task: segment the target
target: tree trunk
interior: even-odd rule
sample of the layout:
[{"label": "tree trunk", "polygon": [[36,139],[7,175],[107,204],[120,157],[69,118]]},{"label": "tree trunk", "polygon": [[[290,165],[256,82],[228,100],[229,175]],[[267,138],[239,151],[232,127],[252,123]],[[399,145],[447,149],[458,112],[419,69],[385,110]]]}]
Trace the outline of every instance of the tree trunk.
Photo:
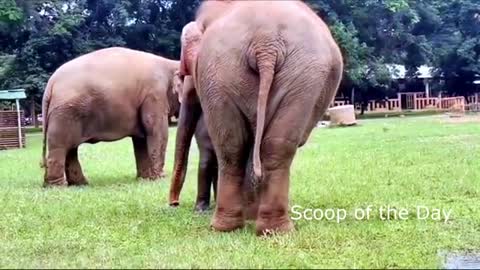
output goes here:
[{"label": "tree trunk", "polygon": [[35,101],[34,97],[32,95],[30,103],[30,116],[32,120],[32,124],[36,127],[34,128],[38,128],[39,125],[37,119]]}]

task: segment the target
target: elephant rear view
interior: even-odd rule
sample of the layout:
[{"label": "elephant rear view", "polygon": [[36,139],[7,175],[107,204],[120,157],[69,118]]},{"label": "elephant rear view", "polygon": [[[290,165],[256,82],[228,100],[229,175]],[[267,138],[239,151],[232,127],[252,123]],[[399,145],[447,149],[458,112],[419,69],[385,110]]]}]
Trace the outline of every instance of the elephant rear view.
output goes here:
[{"label": "elephant rear view", "polygon": [[168,133],[168,118],[179,110],[178,96],[173,92],[174,83],[179,83],[178,74],[179,62],[171,60],[148,53],[119,47],[112,47],[85,54],[66,63],[57,69],[49,80],[44,93],[42,110],[44,117],[43,165],[45,169],[44,186],[86,185],[87,181],[82,171],[78,158],[78,147],[83,143],[111,142],[131,136],[133,144],[137,168],[137,177],[148,179],[158,179],[164,176],[163,171]]},{"label": "elephant rear view", "polygon": [[216,209],[212,221],[213,228],[219,231],[231,231],[245,226],[245,210],[241,189],[245,176],[249,153],[253,150],[253,167],[260,186],[259,205],[256,222],[257,234],[292,231],[294,227],[288,215],[288,200],[291,164],[298,148],[305,144],[311,132],[335,97],[343,72],[343,57],[327,26],[306,4],[300,1],[212,1],[204,1],[198,10],[195,22],[187,24],[182,31],[181,75],[194,77],[196,92],[204,112],[209,134],[215,147],[218,160],[218,192]]}]

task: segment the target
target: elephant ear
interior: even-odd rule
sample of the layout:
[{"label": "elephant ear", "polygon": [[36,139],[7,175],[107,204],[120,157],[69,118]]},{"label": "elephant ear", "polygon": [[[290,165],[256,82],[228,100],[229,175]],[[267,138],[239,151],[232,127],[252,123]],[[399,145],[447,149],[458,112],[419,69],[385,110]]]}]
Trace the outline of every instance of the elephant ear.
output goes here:
[{"label": "elephant ear", "polygon": [[194,76],[195,64],[196,64],[199,47],[201,43],[203,32],[201,28],[197,22],[191,22],[183,27],[181,37],[181,41],[182,49],[181,47],[180,68],[180,75],[185,76],[191,75]]}]

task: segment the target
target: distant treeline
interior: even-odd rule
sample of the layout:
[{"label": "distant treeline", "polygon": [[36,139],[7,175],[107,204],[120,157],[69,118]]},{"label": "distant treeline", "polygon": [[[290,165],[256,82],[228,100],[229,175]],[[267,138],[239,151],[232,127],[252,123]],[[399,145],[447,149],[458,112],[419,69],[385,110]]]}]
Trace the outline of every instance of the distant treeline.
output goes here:
[{"label": "distant treeline", "polygon": [[[480,0],[383,0],[308,0],[309,5],[328,23],[344,52],[346,68],[340,93],[350,97],[353,88],[356,102],[383,97],[396,89],[388,64],[398,64],[407,67],[407,78],[414,78],[418,66],[427,65],[437,68],[435,75],[444,79],[433,87],[433,91],[440,89],[454,95],[468,95],[476,90],[474,83],[480,73]],[[200,0],[0,0],[0,89],[25,88],[31,105],[37,104],[38,108],[46,81],[55,69],[65,62],[90,51],[111,46],[122,46],[150,52],[173,59],[178,59],[180,52],[179,38],[182,27],[193,19]]]}]

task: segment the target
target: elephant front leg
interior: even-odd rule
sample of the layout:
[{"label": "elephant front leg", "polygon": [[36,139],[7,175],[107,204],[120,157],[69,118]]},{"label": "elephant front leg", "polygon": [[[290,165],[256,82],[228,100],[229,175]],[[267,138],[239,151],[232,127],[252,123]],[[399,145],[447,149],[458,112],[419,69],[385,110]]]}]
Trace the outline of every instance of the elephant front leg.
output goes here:
[{"label": "elephant front leg", "polygon": [[69,185],[78,186],[88,185],[88,182],[85,177],[82,171],[81,165],[80,165],[78,157],[78,147],[71,149],[68,153],[66,159],[66,171],[65,169],[67,181]]},{"label": "elephant front leg", "polygon": [[66,150],[63,148],[53,149],[49,150],[47,161],[47,167],[45,172],[44,181],[44,187],[55,186],[68,186],[65,176],[65,170]]}]

